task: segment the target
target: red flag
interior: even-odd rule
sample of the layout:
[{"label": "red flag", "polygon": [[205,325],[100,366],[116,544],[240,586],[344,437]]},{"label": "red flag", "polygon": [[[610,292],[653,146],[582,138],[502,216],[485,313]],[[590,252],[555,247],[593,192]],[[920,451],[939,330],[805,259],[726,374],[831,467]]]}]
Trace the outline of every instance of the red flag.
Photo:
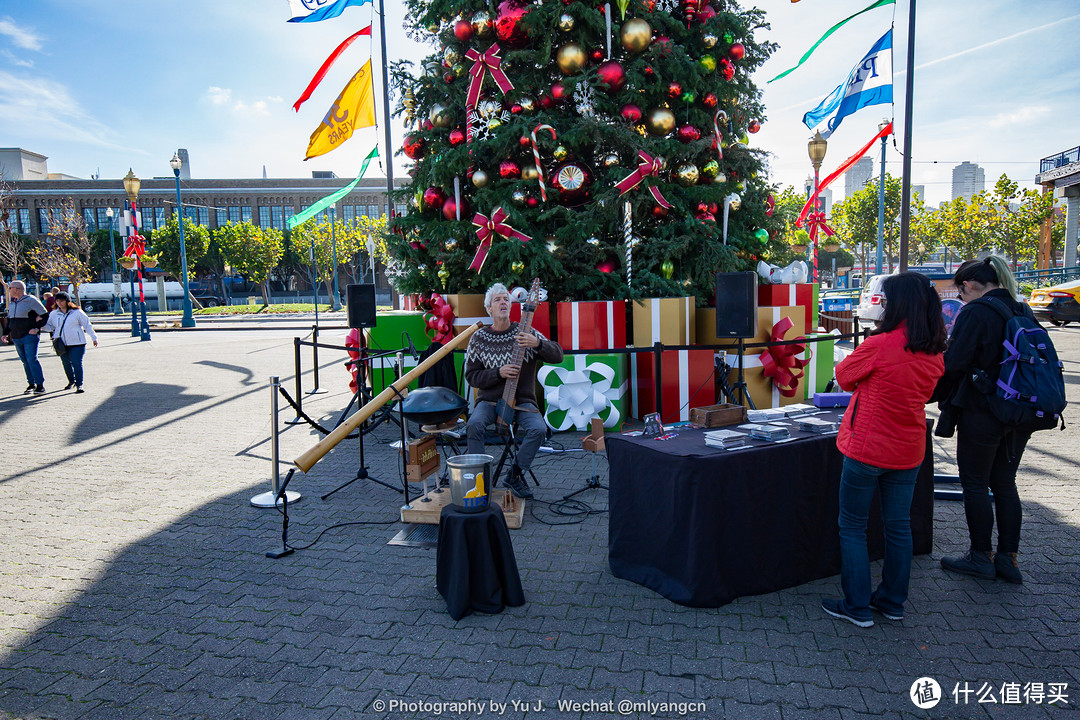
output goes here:
[{"label": "red flag", "polygon": [[892,123],[882,129],[862,148],[849,158],[821,182],[802,210],[796,222],[796,227],[802,227],[812,209],[818,207],[816,203],[819,195],[828,185],[847,170],[866,154],[877,140],[893,133]]},{"label": "red flag", "polygon": [[351,43],[358,37],[364,35],[371,36],[371,26],[369,25],[345,39],[325,60],[300,97],[293,105],[294,111],[298,111],[301,104],[310,98],[311,94],[322,80],[330,67]]}]

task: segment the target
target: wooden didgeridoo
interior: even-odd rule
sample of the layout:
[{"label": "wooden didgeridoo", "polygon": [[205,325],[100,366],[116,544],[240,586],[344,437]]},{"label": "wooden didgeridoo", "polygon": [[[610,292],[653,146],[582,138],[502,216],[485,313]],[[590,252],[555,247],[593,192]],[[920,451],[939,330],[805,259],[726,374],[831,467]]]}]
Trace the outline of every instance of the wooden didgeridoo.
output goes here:
[{"label": "wooden didgeridoo", "polygon": [[478,321],[456,336],[449,342],[413,369],[404,375],[361,408],[324,438],[293,461],[295,466],[305,473],[321,459],[342,440],[400,392],[404,390],[411,382],[441,359],[466,341],[478,329],[483,327],[483,323]]}]

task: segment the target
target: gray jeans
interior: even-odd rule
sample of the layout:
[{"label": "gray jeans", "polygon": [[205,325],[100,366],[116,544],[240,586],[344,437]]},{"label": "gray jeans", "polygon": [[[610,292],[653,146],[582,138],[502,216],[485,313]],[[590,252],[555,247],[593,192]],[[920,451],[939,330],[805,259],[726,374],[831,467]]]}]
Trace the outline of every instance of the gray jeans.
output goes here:
[{"label": "gray jeans", "polygon": [[[515,437],[523,438],[517,454],[517,465],[523,470],[529,469],[538,449],[545,438],[547,427],[542,415],[532,403],[521,403],[516,414],[516,424]],[[495,402],[478,402],[467,424],[468,450],[469,454],[485,453],[485,428],[496,420]]]}]

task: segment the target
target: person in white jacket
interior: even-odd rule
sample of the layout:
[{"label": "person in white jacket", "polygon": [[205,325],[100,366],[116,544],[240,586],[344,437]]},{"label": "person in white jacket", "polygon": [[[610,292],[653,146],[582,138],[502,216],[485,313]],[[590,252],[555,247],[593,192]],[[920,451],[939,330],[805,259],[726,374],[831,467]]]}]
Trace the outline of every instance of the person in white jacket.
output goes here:
[{"label": "person in white jacket", "polygon": [[69,382],[65,390],[75,387],[75,393],[83,393],[83,368],[82,363],[86,347],[87,334],[92,339],[94,347],[98,347],[98,338],[86,314],[70,298],[67,292],[58,292],[54,297],[57,306],[50,314],[47,322],[40,330],[50,332],[55,347],[56,341],[63,341],[64,348],[60,355],[64,370]]}]

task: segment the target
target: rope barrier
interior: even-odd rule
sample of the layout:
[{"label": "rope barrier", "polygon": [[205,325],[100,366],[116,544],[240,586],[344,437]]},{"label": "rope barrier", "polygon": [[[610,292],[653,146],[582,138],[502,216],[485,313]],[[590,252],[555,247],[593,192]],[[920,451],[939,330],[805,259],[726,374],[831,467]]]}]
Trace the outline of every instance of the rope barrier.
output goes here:
[{"label": "rope barrier", "polygon": [[[281,394],[297,414],[297,417],[305,421],[309,425],[323,434],[327,435],[331,433],[333,429],[327,429],[309,417],[293,399],[283,387],[278,386],[278,389]],[[343,440],[348,439],[355,439],[359,438],[359,433],[347,435]]]}]

